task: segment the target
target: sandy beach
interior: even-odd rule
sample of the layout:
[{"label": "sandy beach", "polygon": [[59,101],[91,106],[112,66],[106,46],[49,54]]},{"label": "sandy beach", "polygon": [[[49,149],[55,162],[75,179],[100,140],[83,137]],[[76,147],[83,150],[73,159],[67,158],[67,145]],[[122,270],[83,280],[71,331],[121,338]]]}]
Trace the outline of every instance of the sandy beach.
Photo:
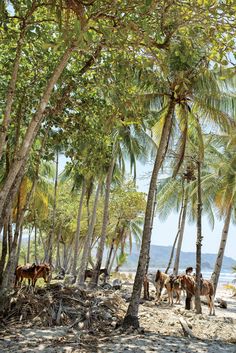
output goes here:
[{"label": "sandy beach", "polygon": [[[83,329],[82,325],[58,324],[51,324],[46,327],[45,323],[45,316],[50,314],[50,307],[45,306],[42,314],[41,310],[34,314],[34,318],[24,322],[19,322],[21,318],[20,313],[14,319],[10,318],[7,325],[1,327],[0,340],[0,353],[15,353],[22,352],[33,353],[37,352],[52,353],[146,353],[152,352],[165,353],[175,352],[180,353],[216,353],[220,352],[236,353],[236,298],[232,296],[232,292],[219,285],[216,297],[227,301],[227,309],[216,307],[216,316],[208,316],[208,306],[202,305],[203,313],[199,315],[184,309],[184,296],[181,304],[169,306],[165,300],[158,306],[154,300],[146,301],[142,300],[139,309],[140,329],[123,331],[120,323],[126,312],[132,290],[132,282],[130,273],[125,279],[122,273],[122,288],[118,290],[99,290],[86,295],[84,301],[77,299],[78,289],[71,287],[57,287],[33,294],[24,293],[29,302],[26,307],[32,318],[31,311],[38,309],[29,305],[32,300],[36,306],[46,298],[49,305],[60,312],[52,295],[54,293],[62,305],[61,311],[62,315],[74,311],[78,317],[84,309],[83,304],[91,308],[91,320],[89,328]],[[192,335],[187,337],[182,327],[181,321],[186,323]],[[150,295],[155,297],[155,288],[151,283],[150,288]]]}]

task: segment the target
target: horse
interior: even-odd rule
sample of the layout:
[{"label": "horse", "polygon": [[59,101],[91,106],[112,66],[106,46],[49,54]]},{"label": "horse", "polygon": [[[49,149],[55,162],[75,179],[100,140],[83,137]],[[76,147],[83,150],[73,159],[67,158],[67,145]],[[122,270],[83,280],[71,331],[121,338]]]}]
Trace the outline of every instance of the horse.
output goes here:
[{"label": "horse", "polygon": [[43,263],[44,264],[37,265],[36,268],[36,273],[32,281],[33,288],[35,286],[37,279],[42,278],[43,278],[45,283],[48,283],[50,281],[50,277],[51,271],[50,266],[49,264]]},{"label": "horse", "polygon": [[[95,271],[91,269],[87,269],[85,272],[84,281],[88,278],[92,278],[94,272]],[[104,269],[100,269],[99,272],[99,277],[102,274],[104,274],[105,278],[109,277],[109,274],[106,268],[102,268]]]},{"label": "horse", "polygon": [[32,286],[34,287],[38,278],[43,278],[46,283],[49,281],[50,271],[50,266],[46,263],[38,265],[37,266],[34,262],[31,266],[30,264],[24,265],[19,265],[16,267],[15,274],[15,288],[20,280],[20,284],[21,284],[24,278],[28,278],[28,282],[30,286],[30,279],[32,282]]},{"label": "horse", "polygon": [[[210,281],[202,279],[201,281],[200,292],[200,296],[205,296],[207,299],[208,304],[209,308],[209,315],[215,315],[214,298],[214,287],[212,283]],[[187,293],[187,297],[190,298],[196,294],[196,280],[194,276],[185,275],[181,275],[180,278],[181,286],[185,289]]]},{"label": "horse", "polygon": [[156,290],[157,302],[161,302],[161,294],[163,287],[165,287],[167,291],[168,297],[168,303],[169,305],[173,305],[173,294],[175,291],[176,295],[176,304],[180,302],[180,298],[182,287],[178,276],[169,275],[158,270],[156,274],[155,283]]}]

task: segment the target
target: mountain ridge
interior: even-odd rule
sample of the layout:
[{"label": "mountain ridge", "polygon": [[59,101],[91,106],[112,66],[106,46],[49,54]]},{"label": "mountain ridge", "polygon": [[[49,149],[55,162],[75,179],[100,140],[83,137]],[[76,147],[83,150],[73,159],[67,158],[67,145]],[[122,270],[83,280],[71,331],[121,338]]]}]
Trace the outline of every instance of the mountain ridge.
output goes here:
[{"label": "mountain ridge", "polygon": [[[165,246],[155,245],[151,244],[150,251],[150,259],[149,268],[164,268],[167,266],[172,248],[172,246]],[[136,269],[139,255],[139,247],[134,243],[131,254],[127,256],[127,262],[122,266],[122,270],[126,269],[128,270],[132,270]],[[195,267],[195,252],[189,252],[181,251],[180,258],[180,268],[185,268],[189,266]],[[214,266],[217,254],[207,253],[202,253],[202,268],[212,270]],[[232,269],[233,266],[236,266],[236,259],[226,256],[224,256],[222,268],[223,270]]]}]

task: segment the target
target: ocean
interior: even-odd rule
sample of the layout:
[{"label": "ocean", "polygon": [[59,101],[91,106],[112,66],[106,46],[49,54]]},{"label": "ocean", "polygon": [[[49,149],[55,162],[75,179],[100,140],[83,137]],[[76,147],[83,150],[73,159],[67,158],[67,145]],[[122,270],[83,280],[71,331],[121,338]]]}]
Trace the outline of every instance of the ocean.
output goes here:
[{"label": "ocean", "polygon": [[[230,284],[234,283],[235,280],[236,282],[236,274],[229,270],[222,270],[219,279],[219,283],[222,284]],[[210,279],[211,277],[212,271],[208,271],[202,271],[203,278],[206,279]],[[149,271],[149,273],[155,273],[156,271],[156,269],[154,268],[150,268]],[[185,269],[180,269],[179,272],[179,274],[183,273],[183,274],[185,273]],[[164,267],[159,270],[164,271],[165,271]],[[171,271],[168,272],[171,273]]]}]

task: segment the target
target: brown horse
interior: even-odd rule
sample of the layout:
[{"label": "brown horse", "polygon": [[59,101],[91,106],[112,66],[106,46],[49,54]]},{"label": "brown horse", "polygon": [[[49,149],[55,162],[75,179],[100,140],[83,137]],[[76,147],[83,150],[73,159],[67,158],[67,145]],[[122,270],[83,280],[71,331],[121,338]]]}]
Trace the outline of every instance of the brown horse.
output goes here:
[{"label": "brown horse", "polygon": [[[201,296],[206,296],[209,308],[209,315],[215,315],[214,298],[214,287],[212,283],[210,281],[206,280],[202,280],[201,282],[200,293]],[[186,291],[188,296],[190,297],[195,296],[196,290],[196,281],[194,277],[195,276],[183,275],[181,276],[180,277],[180,281],[182,286]]]},{"label": "brown horse", "polygon": [[27,278],[30,286],[30,279],[32,282],[32,286],[34,287],[38,278],[44,278],[44,282],[48,282],[50,274],[50,267],[49,265],[44,263],[39,265],[33,264],[32,265],[28,264],[23,266],[24,265],[19,265],[16,267],[15,274],[15,285],[16,287],[19,281],[21,285],[24,278]]},{"label": "brown horse", "polygon": [[173,294],[175,291],[176,295],[176,303],[180,303],[180,297],[182,288],[179,280],[179,276],[172,276],[162,272],[159,269],[156,274],[155,282],[157,301],[160,302],[161,300],[161,293],[163,288],[165,287],[167,291],[168,297],[168,303],[169,305],[173,305]]},{"label": "brown horse", "polygon": [[[91,269],[87,269],[85,272],[84,281],[88,278],[92,278],[94,272],[95,271]],[[104,269],[100,269],[99,274],[100,277],[101,273],[102,275],[103,273],[105,278],[109,277],[109,274],[106,268],[102,268]]]}]

